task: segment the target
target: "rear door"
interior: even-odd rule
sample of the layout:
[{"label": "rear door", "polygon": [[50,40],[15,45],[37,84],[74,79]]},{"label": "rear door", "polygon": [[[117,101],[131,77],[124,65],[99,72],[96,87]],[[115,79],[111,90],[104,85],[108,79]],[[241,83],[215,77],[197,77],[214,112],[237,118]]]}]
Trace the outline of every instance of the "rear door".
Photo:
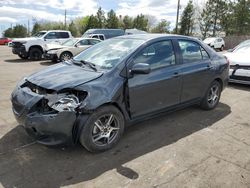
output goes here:
[{"label": "rear door", "polygon": [[151,72],[148,74],[135,74],[130,78],[128,79],[129,97],[130,110],[132,118],[154,112],[180,103],[180,99],[181,79],[178,75],[179,71],[178,61],[176,59],[175,52],[171,40],[164,40],[162,41],[156,42],[145,47],[134,57],[132,62],[129,66],[129,70],[134,64],[141,63],[145,63],[149,64],[151,68]]},{"label": "rear door", "polygon": [[190,40],[178,40],[182,62],[181,69],[182,79],[183,77],[182,87],[181,102],[185,102],[203,97],[204,94],[206,90],[211,82],[211,78],[213,77],[213,69],[209,55],[202,46],[198,43],[194,41]]}]

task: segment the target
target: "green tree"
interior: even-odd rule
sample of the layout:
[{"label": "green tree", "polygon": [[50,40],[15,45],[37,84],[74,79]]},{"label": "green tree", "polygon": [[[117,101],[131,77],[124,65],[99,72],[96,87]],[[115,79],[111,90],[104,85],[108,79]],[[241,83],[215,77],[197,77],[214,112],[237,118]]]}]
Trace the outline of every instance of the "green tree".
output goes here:
[{"label": "green tree", "polygon": [[199,20],[200,27],[203,37],[205,37],[211,33],[212,36],[216,36],[216,32],[218,32],[222,30],[222,23],[223,17],[227,12],[227,5],[226,0],[207,0],[205,6],[202,11],[201,16]]},{"label": "green tree", "polygon": [[96,28],[98,28],[98,21],[96,17],[97,16],[91,15],[88,20],[88,23],[86,24],[85,31],[89,29]]},{"label": "green tree", "polygon": [[194,25],[194,17],[193,19],[194,13],[194,8],[192,0],[189,0],[189,1],[183,12],[181,17],[180,28],[179,33],[183,35],[192,35],[192,33]]},{"label": "green tree", "polygon": [[143,14],[139,14],[141,15],[137,15],[137,16],[133,21],[133,27],[141,30],[147,31],[148,25],[148,21]]},{"label": "green tree", "polygon": [[72,20],[71,23],[69,25],[68,30],[71,32],[72,36],[77,37],[80,35],[80,34],[74,22]]},{"label": "green tree", "polygon": [[77,29],[81,36],[87,29],[86,28],[89,21],[90,16],[86,16],[84,17],[79,17],[74,20],[74,22],[76,25]]},{"label": "green tree", "polygon": [[116,14],[112,8],[107,14],[107,22],[106,27],[109,28],[118,28],[119,26],[119,20],[117,16],[116,15]]},{"label": "green tree", "polygon": [[167,21],[163,19],[162,21],[161,19],[161,23],[160,21],[156,26],[151,29],[151,32],[154,33],[169,33],[170,31],[169,32],[170,26],[170,22]]},{"label": "green tree", "polygon": [[97,24],[97,28],[104,28],[106,23],[105,13],[101,8],[100,6],[99,8],[96,15],[98,26]]},{"label": "green tree", "polygon": [[17,25],[13,27],[11,34],[12,35],[8,37],[15,38],[19,38],[26,37],[27,35],[27,28],[22,25]]},{"label": "green tree", "polygon": [[36,22],[33,27],[32,31],[32,35],[33,35],[42,30],[41,25],[37,22]]},{"label": "green tree", "polygon": [[133,18],[128,16],[127,14],[125,17],[124,15],[123,22],[123,28],[125,29],[129,29],[133,28]]},{"label": "green tree", "polygon": [[235,22],[236,34],[240,35],[249,34],[250,32],[250,0],[238,0],[235,6],[234,10],[235,10],[234,14],[235,18]]},{"label": "green tree", "polygon": [[9,28],[5,30],[3,34],[5,37],[9,37],[9,38],[13,37],[13,29],[11,28]]}]

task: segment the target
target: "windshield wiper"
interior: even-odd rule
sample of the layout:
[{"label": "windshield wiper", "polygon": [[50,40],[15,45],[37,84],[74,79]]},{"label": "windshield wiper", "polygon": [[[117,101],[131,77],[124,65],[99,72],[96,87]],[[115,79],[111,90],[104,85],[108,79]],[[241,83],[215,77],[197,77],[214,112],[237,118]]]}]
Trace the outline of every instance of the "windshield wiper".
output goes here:
[{"label": "windshield wiper", "polygon": [[81,63],[85,65],[87,65],[96,72],[97,72],[97,70],[96,65],[90,62],[82,60],[80,60]]}]

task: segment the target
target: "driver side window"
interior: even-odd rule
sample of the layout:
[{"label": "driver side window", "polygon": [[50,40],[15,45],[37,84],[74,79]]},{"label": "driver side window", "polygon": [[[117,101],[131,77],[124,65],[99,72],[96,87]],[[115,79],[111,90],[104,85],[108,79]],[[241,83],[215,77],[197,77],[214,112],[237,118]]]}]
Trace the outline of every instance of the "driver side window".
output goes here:
[{"label": "driver side window", "polygon": [[141,63],[145,63],[150,65],[151,69],[156,69],[172,65],[176,64],[175,55],[173,48],[172,43],[170,40],[166,40],[164,41],[156,42],[145,48],[140,52],[139,52],[134,59],[134,64]]},{"label": "driver side window", "polygon": [[48,33],[45,37],[45,39],[57,39],[57,36],[55,32],[52,32]]}]

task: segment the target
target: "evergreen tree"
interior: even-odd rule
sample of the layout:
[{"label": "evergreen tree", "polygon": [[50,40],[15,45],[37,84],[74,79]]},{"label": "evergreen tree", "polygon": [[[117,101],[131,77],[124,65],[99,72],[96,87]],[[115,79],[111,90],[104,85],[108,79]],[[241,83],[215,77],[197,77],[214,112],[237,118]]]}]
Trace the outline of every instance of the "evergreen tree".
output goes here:
[{"label": "evergreen tree", "polygon": [[74,22],[72,20],[71,23],[69,25],[68,30],[71,32],[72,36],[77,37],[80,35],[76,26]]},{"label": "evergreen tree", "polygon": [[33,27],[32,31],[32,35],[36,34],[37,33],[42,30],[41,25],[37,22],[36,22]]},{"label": "evergreen tree", "polygon": [[194,9],[192,0],[189,0],[189,1],[182,14],[180,25],[180,34],[185,35],[192,35],[192,31],[194,26],[194,17],[193,19],[194,13]]},{"label": "evergreen tree", "polygon": [[235,22],[236,34],[241,35],[249,34],[250,32],[250,0],[238,0],[235,6],[235,12],[234,14],[235,18]]},{"label": "evergreen tree", "polygon": [[115,12],[113,12],[115,11],[111,9],[107,14],[107,23],[106,27],[109,28],[118,28],[119,24],[119,19],[117,17]]},{"label": "evergreen tree", "polygon": [[129,29],[133,28],[133,18],[132,18],[127,15],[123,18],[123,28],[125,29]]},{"label": "evergreen tree", "polygon": [[85,31],[89,29],[96,28],[98,28],[98,21],[96,17],[97,16],[91,15],[89,18],[85,28]]},{"label": "evergreen tree", "polygon": [[148,25],[148,21],[143,14],[139,14],[141,15],[137,15],[137,16],[133,21],[133,27],[141,30],[147,31]]},{"label": "evergreen tree", "polygon": [[154,28],[152,28],[151,32],[154,33],[167,33],[171,32],[169,30],[170,26],[170,22],[169,22],[165,20],[161,20],[161,22],[157,24]]},{"label": "evergreen tree", "polygon": [[6,29],[3,33],[4,37],[7,37],[12,38],[13,36],[13,29],[11,28]]},{"label": "evergreen tree", "polygon": [[97,28],[104,28],[106,23],[104,22],[106,22],[105,13],[101,8],[100,6],[99,8],[96,15],[97,21],[98,25],[97,23]]}]

